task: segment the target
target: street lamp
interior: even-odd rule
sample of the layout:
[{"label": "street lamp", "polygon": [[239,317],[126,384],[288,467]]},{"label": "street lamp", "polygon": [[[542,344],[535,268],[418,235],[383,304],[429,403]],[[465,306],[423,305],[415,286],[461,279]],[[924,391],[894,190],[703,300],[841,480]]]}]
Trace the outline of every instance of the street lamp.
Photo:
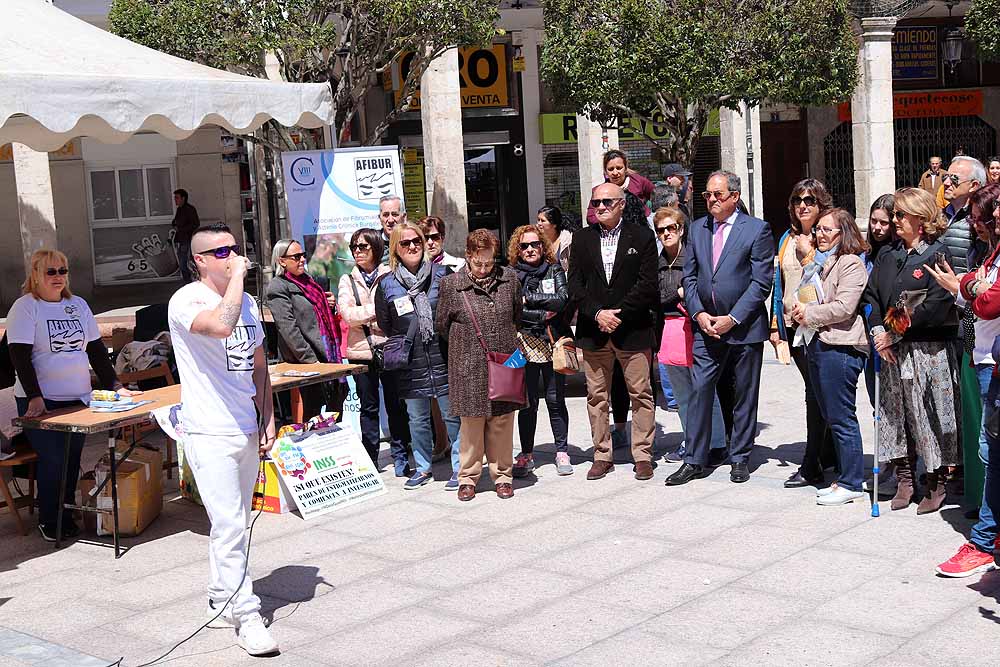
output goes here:
[{"label": "street lamp", "polygon": [[[964,35],[961,29],[952,27],[946,30],[943,47],[943,62],[948,68],[950,73],[954,75],[956,67],[962,61],[962,50]],[[945,0],[944,4],[947,6],[949,13],[949,19],[952,19],[952,9],[958,4],[958,0]]]}]

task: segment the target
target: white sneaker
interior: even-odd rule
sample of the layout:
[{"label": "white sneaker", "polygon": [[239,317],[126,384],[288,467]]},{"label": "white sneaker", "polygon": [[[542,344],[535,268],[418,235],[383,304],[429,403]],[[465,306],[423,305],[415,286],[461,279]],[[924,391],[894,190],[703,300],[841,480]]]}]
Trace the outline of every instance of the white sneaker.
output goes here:
[{"label": "white sneaker", "polygon": [[227,606],[220,616],[219,611],[219,607],[211,600],[209,600],[205,616],[206,627],[216,629],[234,628],[238,625],[233,617],[231,606]]},{"label": "white sneaker", "polygon": [[254,614],[240,623],[238,634],[238,643],[250,656],[261,656],[278,652],[278,646],[263,622],[259,614]]},{"label": "white sneaker", "polygon": [[816,490],[816,497],[822,497],[831,494],[839,488],[835,483],[828,487]]},{"label": "white sneaker", "polygon": [[835,490],[823,496],[817,498],[817,505],[832,506],[841,505],[852,502],[857,499],[862,498],[866,495],[860,491],[852,491],[842,487],[837,487]]}]

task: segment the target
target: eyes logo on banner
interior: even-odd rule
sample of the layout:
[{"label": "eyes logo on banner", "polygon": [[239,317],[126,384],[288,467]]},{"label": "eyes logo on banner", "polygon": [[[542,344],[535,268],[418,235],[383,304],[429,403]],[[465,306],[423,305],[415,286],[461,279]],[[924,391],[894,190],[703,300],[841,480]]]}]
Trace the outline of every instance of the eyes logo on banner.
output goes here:
[{"label": "eyes logo on banner", "polygon": [[384,196],[395,194],[395,176],[393,168],[393,160],[387,157],[376,157],[374,158],[358,158],[354,160],[355,174],[355,179],[357,187],[358,199],[363,201],[378,200]]}]

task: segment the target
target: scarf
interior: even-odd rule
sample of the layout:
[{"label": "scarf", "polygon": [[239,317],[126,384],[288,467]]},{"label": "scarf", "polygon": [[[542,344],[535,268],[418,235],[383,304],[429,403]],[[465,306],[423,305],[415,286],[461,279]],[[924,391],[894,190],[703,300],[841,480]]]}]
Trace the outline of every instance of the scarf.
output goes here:
[{"label": "scarf", "polygon": [[327,363],[341,363],[339,328],[335,321],[333,311],[327,300],[326,293],[307,272],[297,277],[285,271],[282,277],[299,287],[312,305],[322,339],[324,344]]},{"label": "scarf", "polygon": [[473,285],[488,293],[494,288],[497,283],[500,272],[499,268],[495,265],[493,270],[487,275],[483,277],[477,277],[472,273],[468,263],[465,268],[466,273]]},{"label": "scarf", "polygon": [[433,313],[428,296],[432,280],[432,262],[423,260],[415,276],[400,262],[394,272],[395,277],[406,290],[413,303],[418,320],[420,339],[426,344],[432,340],[435,334]]},{"label": "scarf", "polygon": [[550,267],[549,262],[542,261],[537,265],[533,266],[522,261],[518,261],[514,267],[522,287],[523,291],[528,292],[538,291],[539,286]]},{"label": "scarf", "polygon": [[378,277],[378,266],[376,265],[370,273],[367,273],[358,266],[358,270],[366,285],[370,290]]}]

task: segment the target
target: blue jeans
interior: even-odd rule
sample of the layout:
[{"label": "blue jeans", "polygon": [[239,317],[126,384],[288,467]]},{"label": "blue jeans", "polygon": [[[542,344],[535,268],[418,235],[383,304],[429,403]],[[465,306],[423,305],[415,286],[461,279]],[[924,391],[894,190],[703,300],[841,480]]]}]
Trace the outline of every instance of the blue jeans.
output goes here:
[{"label": "blue jeans", "polygon": [[434,437],[431,407],[431,401],[436,400],[444,421],[451,446],[451,455],[452,471],[457,474],[459,470],[459,434],[461,423],[460,417],[449,416],[449,397],[445,395],[435,399],[419,398],[405,400],[409,420],[410,440],[416,472],[430,473],[432,469],[432,456],[434,445]]},{"label": "blue jeans", "polygon": [[659,368],[659,372],[660,384],[664,400],[664,406],[669,406],[673,404],[677,405],[677,398],[674,392],[671,381],[664,367],[664,364],[658,364]]},{"label": "blue jeans", "polygon": [[[983,423],[989,450],[986,465],[983,511],[988,512],[991,518],[1000,514],[1000,406],[1000,377],[993,377],[990,382],[984,407]],[[985,545],[974,542],[978,547],[983,547],[986,552],[992,552],[994,548],[992,541]],[[982,524],[982,512],[979,519]]]},{"label": "blue jeans", "polygon": [[[38,519],[40,524],[56,525],[60,508],[59,488],[66,436],[65,432],[34,429],[26,429],[24,432],[32,448],[39,455],[36,467],[38,507]],[[70,450],[66,469],[67,475],[65,494],[62,503],[75,504],[75,496],[80,470],[80,460],[85,441],[85,434],[73,434],[70,438]],[[55,410],[61,408],[79,406],[80,401],[53,401],[45,399],[46,410]],[[18,414],[23,415],[27,410],[29,401],[25,398],[16,398]],[[72,519],[72,511],[63,509],[64,522]]]},{"label": "blue jeans", "polygon": [[989,462],[991,457],[989,451],[990,447],[987,434],[987,412],[990,408],[989,398],[994,366],[989,364],[976,364],[976,371],[984,406],[979,445],[979,456],[987,468],[984,494],[980,509],[978,521],[971,530],[970,541],[981,550],[988,553],[993,552],[997,533],[997,525],[991,504],[987,502],[986,492],[989,488],[990,482]]},{"label": "blue jeans", "polygon": [[[690,398],[692,391],[692,380],[690,367],[659,364],[661,384],[666,381],[673,387],[674,395],[677,402],[680,421],[685,440],[687,439],[687,416]],[[720,403],[717,394],[714,398],[712,413],[712,436],[709,449],[726,448],[725,436],[726,432]]]},{"label": "blue jeans", "polygon": [[817,334],[808,345],[807,356],[812,385],[824,420],[830,428],[837,452],[840,468],[837,485],[853,491],[862,491],[864,465],[861,433],[856,413],[856,396],[858,379],[864,368],[867,357],[865,353],[851,346],[831,346],[821,341]]}]

